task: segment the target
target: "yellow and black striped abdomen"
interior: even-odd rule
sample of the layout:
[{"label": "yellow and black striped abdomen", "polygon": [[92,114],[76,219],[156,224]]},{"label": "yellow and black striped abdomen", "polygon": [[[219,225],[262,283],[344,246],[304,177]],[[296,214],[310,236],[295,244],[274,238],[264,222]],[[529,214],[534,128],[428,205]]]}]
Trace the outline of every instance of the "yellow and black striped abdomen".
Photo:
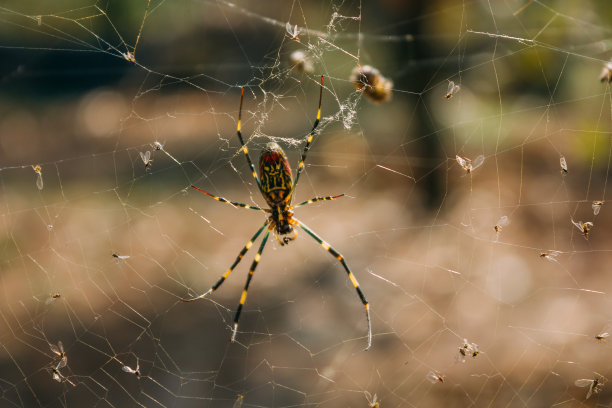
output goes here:
[{"label": "yellow and black striped abdomen", "polygon": [[259,162],[260,180],[263,193],[268,205],[272,206],[276,206],[282,203],[289,203],[288,197],[291,193],[293,183],[291,170],[286,156],[283,150],[277,143],[272,142],[267,144],[265,149],[262,151]]}]

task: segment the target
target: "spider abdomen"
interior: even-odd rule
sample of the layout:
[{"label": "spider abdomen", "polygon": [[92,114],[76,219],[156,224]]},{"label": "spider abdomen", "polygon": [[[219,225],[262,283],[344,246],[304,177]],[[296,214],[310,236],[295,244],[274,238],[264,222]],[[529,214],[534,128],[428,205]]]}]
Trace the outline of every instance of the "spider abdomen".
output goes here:
[{"label": "spider abdomen", "polygon": [[267,144],[260,157],[259,163],[259,167],[262,191],[265,199],[270,206],[276,206],[282,203],[289,203],[293,184],[291,171],[287,157],[282,149],[277,143],[272,142]]}]

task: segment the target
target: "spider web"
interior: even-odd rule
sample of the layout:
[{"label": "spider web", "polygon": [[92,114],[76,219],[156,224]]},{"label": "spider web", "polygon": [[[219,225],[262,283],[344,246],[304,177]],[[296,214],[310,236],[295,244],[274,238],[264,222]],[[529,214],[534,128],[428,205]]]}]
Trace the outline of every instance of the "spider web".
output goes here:
[{"label": "spider web", "polygon": [[[49,2],[4,1],[0,7],[0,289],[0,407],[159,407],[370,407],[376,398],[381,407],[477,406],[499,407],[611,405],[610,376],[611,287],[607,267],[611,260],[607,187],[611,158],[611,86],[598,78],[610,56],[610,4],[600,1],[435,1],[431,2],[197,1],[65,1]],[[285,248],[270,239],[252,282],[235,343],[229,344],[234,313],[258,242],[219,290],[196,303],[181,303],[181,299],[208,291],[265,219],[265,214],[223,205],[190,188],[191,184],[228,199],[260,206],[264,205],[235,135],[240,89],[245,86],[242,131],[254,161],[267,142],[279,142],[295,168],[315,117],[320,75],[324,75],[322,118],[296,192],[295,203],[317,196],[345,194],[341,199],[296,209],[296,216],[342,253],[370,302],[374,335],[372,350],[365,353],[366,325],[361,304],[339,263],[303,232]],[[348,77],[357,65],[372,65],[393,82],[391,101],[376,105],[354,88]],[[313,72],[298,72],[289,59],[299,49],[313,63]],[[577,379],[597,379],[601,386],[576,387]]]}]

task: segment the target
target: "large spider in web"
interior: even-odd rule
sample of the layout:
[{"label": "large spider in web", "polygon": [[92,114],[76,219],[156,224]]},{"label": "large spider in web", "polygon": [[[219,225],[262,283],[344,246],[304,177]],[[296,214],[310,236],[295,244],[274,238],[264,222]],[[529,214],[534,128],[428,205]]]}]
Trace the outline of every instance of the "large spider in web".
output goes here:
[{"label": "large spider in web", "polygon": [[222,197],[213,195],[192,185],[191,187],[216,200],[237,207],[260,211],[270,214],[264,223],[242,249],[232,265],[208,291],[196,297],[181,300],[185,302],[192,302],[203,298],[218,289],[242,259],[262,232],[267,227],[263,239],[251,265],[245,286],[241,296],[239,304],[235,314],[231,342],[235,341],[240,315],[247,296],[247,292],[256,268],[259,262],[271,231],[281,245],[285,245],[296,238],[297,234],[295,227],[299,227],[315,240],[342,264],[359,297],[365,308],[368,330],[366,351],[371,347],[372,339],[372,334],[368,301],[360,288],[357,280],[346,263],[343,256],[303,223],[293,216],[293,209],[320,201],[332,200],[343,196],[343,194],[334,196],[316,197],[295,205],[291,204],[294,192],[303,169],[306,157],[314,138],[316,129],[320,122],[323,85],[322,75],[317,116],[306,142],[297,170],[295,181],[293,181],[289,162],[283,150],[277,143],[271,142],[266,145],[260,156],[259,165],[259,178],[256,172],[241,133],[241,116],[244,93],[244,88],[242,88],[237,126],[237,135],[242,146],[242,150],[251,169],[253,178],[270,208],[262,208],[246,204],[230,201]]}]

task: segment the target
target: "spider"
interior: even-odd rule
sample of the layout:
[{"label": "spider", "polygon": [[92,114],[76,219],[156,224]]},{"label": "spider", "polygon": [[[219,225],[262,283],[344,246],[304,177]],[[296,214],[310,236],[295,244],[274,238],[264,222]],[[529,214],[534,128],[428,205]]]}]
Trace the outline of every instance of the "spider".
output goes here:
[{"label": "spider", "polygon": [[230,342],[235,342],[240,315],[247,296],[247,292],[255,271],[271,231],[282,246],[286,245],[297,237],[296,227],[300,228],[316,241],[328,252],[341,263],[365,308],[368,330],[366,351],[371,347],[372,339],[372,334],[368,301],[360,288],[357,280],[347,265],[343,256],[303,223],[293,216],[293,209],[320,201],[332,200],[343,196],[343,194],[334,196],[316,197],[292,206],[293,194],[303,170],[306,157],[315,136],[315,131],[320,122],[323,85],[323,76],[321,76],[320,92],[317,116],[306,142],[297,170],[295,180],[293,180],[289,162],[283,150],[277,143],[271,142],[266,145],[260,156],[259,165],[259,178],[256,172],[241,133],[241,116],[244,94],[244,87],[241,92],[237,126],[237,135],[244,154],[256,183],[269,208],[262,208],[246,204],[230,201],[222,197],[213,195],[193,185],[191,187],[216,200],[237,207],[261,211],[269,215],[262,226],[256,232],[239,253],[235,261],[230,267],[208,291],[196,297],[181,300],[185,302],[192,302],[203,298],[218,289],[242,259],[262,232],[266,228],[262,241],[251,265],[247,279],[234,319],[232,334]]}]

